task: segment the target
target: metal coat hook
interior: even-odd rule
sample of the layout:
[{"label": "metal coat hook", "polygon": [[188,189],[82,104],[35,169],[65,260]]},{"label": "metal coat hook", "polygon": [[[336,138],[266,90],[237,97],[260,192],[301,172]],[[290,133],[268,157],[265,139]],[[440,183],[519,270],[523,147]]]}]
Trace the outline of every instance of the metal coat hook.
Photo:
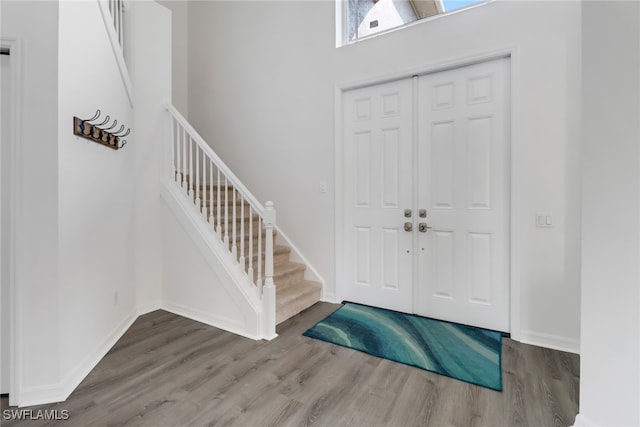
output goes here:
[{"label": "metal coat hook", "polygon": [[[111,132],[115,135],[119,133],[124,129],[124,125],[122,125],[121,124],[120,129],[119,129],[116,131]],[[115,125],[117,122],[116,120],[114,123],[114,126],[112,126],[112,128],[115,127]]]},{"label": "metal coat hook", "polygon": [[101,114],[101,113],[100,109],[97,109],[96,113],[92,118],[83,120],[85,122],[90,122],[96,120]]},{"label": "metal coat hook", "polygon": [[[105,131],[109,131],[114,128],[117,124],[117,120],[114,120],[113,124],[110,127],[106,128],[100,128]],[[96,127],[98,126],[97,124]],[[124,126],[123,124],[122,126]]]},{"label": "metal coat hook", "polygon": [[94,125],[95,127],[99,127],[104,125],[109,122],[110,118],[110,117],[111,116],[107,115],[102,123]]},{"label": "metal coat hook", "polygon": [[120,128],[116,131],[111,131],[117,127],[118,121],[115,120],[109,125],[111,119],[110,115],[106,115],[104,119],[101,123],[92,123],[99,120],[102,111],[98,109],[92,118],[84,120],[74,116],[74,134],[89,140],[96,142],[113,149],[117,150],[126,145],[127,141],[122,139],[130,133],[131,129],[128,127],[124,134],[125,125],[121,124]]},{"label": "metal coat hook", "polygon": [[120,135],[116,135],[119,133],[120,133],[124,126],[117,132],[114,132],[115,135],[121,138],[125,137],[130,134],[131,129],[129,127],[127,130],[124,134]]}]

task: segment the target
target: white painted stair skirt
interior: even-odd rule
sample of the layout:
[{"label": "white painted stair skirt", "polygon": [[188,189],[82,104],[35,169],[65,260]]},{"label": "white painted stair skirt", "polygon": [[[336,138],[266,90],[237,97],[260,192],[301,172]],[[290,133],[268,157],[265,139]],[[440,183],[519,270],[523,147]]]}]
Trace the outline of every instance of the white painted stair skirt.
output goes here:
[{"label": "white painted stair skirt", "polygon": [[171,136],[166,156],[167,172],[163,194],[174,213],[187,216],[213,254],[219,259],[255,316],[248,331],[231,331],[259,339],[272,339],[276,337],[276,295],[274,283],[274,230],[276,215],[273,203],[267,201],[264,206],[253,196],[180,113],[170,104],[167,108],[171,116]]}]

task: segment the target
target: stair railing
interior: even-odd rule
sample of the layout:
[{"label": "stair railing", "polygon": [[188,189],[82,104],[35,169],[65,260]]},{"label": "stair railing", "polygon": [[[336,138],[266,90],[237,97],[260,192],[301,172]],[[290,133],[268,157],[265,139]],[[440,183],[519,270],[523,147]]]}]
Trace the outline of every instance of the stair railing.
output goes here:
[{"label": "stair railing", "polygon": [[124,0],[108,0],[109,10],[111,14],[115,31],[120,45],[124,50],[124,25],[123,21],[124,13]]},{"label": "stair railing", "polygon": [[168,104],[167,109],[171,115],[171,145],[169,151],[169,179],[178,186],[213,234],[230,254],[233,261],[245,276],[262,302],[265,315],[264,332],[265,336],[275,336],[275,285],[273,279],[274,230],[276,214],[273,202],[267,201],[263,206],[248,190],[174,106]]}]

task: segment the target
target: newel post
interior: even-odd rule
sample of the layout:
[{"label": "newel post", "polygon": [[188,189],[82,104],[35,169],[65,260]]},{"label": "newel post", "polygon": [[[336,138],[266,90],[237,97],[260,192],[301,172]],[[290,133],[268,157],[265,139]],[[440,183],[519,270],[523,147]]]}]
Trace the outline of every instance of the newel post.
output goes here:
[{"label": "newel post", "polygon": [[165,147],[168,153],[166,157],[165,164],[167,170],[167,174],[171,181],[179,183],[180,179],[179,162],[179,157],[176,158],[177,147],[175,137],[179,125],[170,112],[168,114],[170,124],[168,141]]},{"label": "newel post", "polygon": [[276,213],[273,202],[269,201],[265,203],[265,213],[264,217],[265,231],[265,277],[262,296],[264,317],[264,335],[266,339],[271,339],[276,337],[276,293],[275,285],[273,280],[274,270],[273,252],[274,248],[273,239],[273,231],[276,219]]}]

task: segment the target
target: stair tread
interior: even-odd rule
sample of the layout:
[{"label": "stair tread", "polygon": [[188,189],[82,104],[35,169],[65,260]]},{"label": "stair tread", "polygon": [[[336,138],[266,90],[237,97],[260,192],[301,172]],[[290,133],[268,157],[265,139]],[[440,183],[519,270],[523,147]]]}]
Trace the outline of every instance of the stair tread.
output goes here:
[{"label": "stair tread", "polygon": [[[274,243],[273,253],[274,259],[273,273],[276,290],[276,323],[278,324],[290,318],[321,300],[322,283],[304,279],[305,265],[301,263],[290,260],[291,246]],[[213,203],[214,225],[217,226],[218,198],[218,190],[228,190],[228,218],[226,221],[224,215],[225,196],[221,193],[221,224],[224,229],[229,225],[229,245],[232,246],[232,228],[236,230],[236,240],[240,241],[241,234],[244,234],[245,242],[249,242],[250,234],[254,237],[254,248],[257,243],[257,236],[261,234],[264,236],[265,230],[257,225],[259,218],[255,210],[246,208],[241,213],[240,205],[249,203],[236,195],[236,202],[233,204],[233,186],[220,186],[214,184],[213,189],[210,185],[201,184],[193,189],[197,197],[201,197],[200,202],[200,208],[208,215],[212,203],[211,195],[213,191]],[[264,253],[260,254],[254,249],[253,260],[254,269],[259,255],[264,257]],[[245,267],[249,265],[248,248],[245,248]],[[232,225],[234,206],[236,214],[236,226]],[[252,233],[248,233],[249,223],[253,223]],[[240,220],[241,214],[245,218],[243,227]],[[262,238],[263,252],[266,238]],[[243,228],[245,233],[240,233]],[[259,273],[255,271],[254,276]]]},{"label": "stair tread", "polygon": [[[273,254],[275,259],[278,255],[290,254],[291,250],[290,246],[282,245],[278,245],[274,245],[274,250]],[[257,251],[254,251],[253,254],[254,266],[258,258],[258,254]],[[246,260],[247,265],[249,260],[248,249],[245,249],[245,254]],[[281,262],[275,262],[274,266],[280,264],[290,261],[289,260]],[[265,254],[262,252],[262,258],[265,259]]]},{"label": "stair tread", "polygon": [[[288,254],[291,252],[291,248],[289,246],[283,245],[274,245],[274,257],[277,255],[281,255]],[[254,251],[253,256],[254,259],[257,259],[258,257],[257,251]],[[248,252],[245,248],[245,254],[248,259]],[[262,258],[264,258],[266,254],[262,253]],[[279,264],[283,264],[281,263],[275,263],[274,266]],[[291,262],[289,261],[284,261],[287,262]]]},{"label": "stair tread", "polygon": [[296,283],[292,284],[287,287],[281,288],[276,287],[277,303],[279,305],[283,304],[301,295],[304,295],[318,291],[320,291],[322,286],[319,282],[308,280],[303,280]]},{"label": "stair tread", "polygon": [[274,265],[274,276],[276,277],[305,270],[306,268],[304,264],[296,263],[297,262],[287,261],[289,262],[279,263]]},{"label": "stair tread", "polygon": [[[274,244],[274,254],[279,253],[277,254],[284,253],[289,253],[291,252],[291,248],[289,246],[285,245],[278,244]],[[254,256],[257,256],[257,254],[254,254]]]},{"label": "stair tread", "polygon": [[318,282],[304,280],[280,289],[276,285],[276,325],[294,316],[307,308],[320,301],[322,285]]}]

